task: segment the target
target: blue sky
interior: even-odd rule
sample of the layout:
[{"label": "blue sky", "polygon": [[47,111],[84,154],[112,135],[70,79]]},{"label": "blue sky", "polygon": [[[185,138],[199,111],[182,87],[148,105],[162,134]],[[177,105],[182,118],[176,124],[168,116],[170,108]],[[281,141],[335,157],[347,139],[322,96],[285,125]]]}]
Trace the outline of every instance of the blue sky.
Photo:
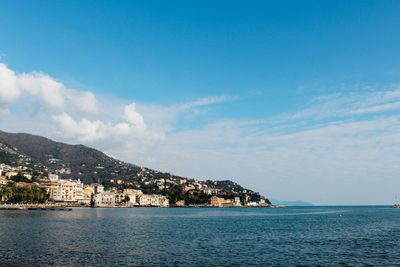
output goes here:
[{"label": "blue sky", "polygon": [[[118,1],[2,1],[0,11],[0,55],[4,73],[0,78],[0,109],[6,114],[0,122],[1,129],[12,131],[28,131],[66,142],[87,144],[131,162],[198,178],[233,179],[276,199],[312,201],[317,204],[371,204],[389,203],[396,193],[392,188],[400,186],[396,178],[398,166],[388,166],[389,162],[398,163],[397,123],[399,118],[400,50],[400,2],[394,1]],[[333,191],[341,188],[348,183],[348,192],[344,190],[345,197],[338,201]],[[79,132],[69,131],[72,126],[83,130]],[[11,80],[16,80],[16,87],[9,85]]]}]

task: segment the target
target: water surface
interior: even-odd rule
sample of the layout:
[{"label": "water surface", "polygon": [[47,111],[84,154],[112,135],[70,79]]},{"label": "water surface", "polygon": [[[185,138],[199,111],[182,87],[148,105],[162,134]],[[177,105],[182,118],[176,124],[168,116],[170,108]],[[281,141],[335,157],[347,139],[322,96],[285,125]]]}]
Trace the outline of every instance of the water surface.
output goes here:
[{"label": "water surface", "polygon": [[100,266],[241,266],[338,265],[356,266],[365,265],[377,266],[400,265],[400,209],[392,209],[388,207],[292,207],[283,209],[259,208],[159,208],[103,209],[77,208],[71,211],[0,211],[0,265],[18,265],[32,266],[37,265]]}]

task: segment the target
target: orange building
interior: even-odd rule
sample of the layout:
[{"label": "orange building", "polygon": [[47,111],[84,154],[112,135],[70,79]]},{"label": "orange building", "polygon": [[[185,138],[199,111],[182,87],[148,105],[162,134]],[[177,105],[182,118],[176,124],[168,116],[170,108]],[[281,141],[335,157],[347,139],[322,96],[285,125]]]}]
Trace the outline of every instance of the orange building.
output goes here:
[{"label": "orange building", "polygon": [[210,198],[210,203],[212,206],[216,206],[231,205],[232,203],[232,201],[230,199],[226,199],[215,196],[214,196]]}]

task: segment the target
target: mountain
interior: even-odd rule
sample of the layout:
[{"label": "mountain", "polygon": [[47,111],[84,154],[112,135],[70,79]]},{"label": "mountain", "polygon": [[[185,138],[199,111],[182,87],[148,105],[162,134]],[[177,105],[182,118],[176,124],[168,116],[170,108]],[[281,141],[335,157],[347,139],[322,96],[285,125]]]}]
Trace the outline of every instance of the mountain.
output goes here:
[{"label": "mountain", "polygon": [[44,137],[23,133],[8,133],[0,130],[0,162],[11,166],[29,169],[34,181],[42,179],[49,173],[56,174],[65,179],[79,179],[86,184],[99,182],[108,187],[117,187],[118,189],[131,188],[139,189],[148,194],[156,193],[168,196],[171,204],[182,199],[188,204],[198,204],[207,203],[211,197],[209,189],[215,194],[226,199],[240,198],[242,202],[260,201],[260,199],[264,199],[266,203],[270,203],[268,199],[249,189],[244,188],[238,184],[229,180],[219,181],[208,180],[204,181],[198,181],[192,179],[137,166],[132,164],[123,162],[107,155],[100,151],[83,145],[72,145],[54,141]]},{"label": "mountain", "polygon": [[23,133],[8,133],[0,130],[0,141],[3,147],[8,149],[2,149],[1,154],[4,162],[6,158],[5,154],[9,155],[15,161],[17,155],[22,155],[28,157],[38,170],[43,170],[47,169],[50,172],[56,173],[65,178],[79,178],[86,183],[98,182],[98,180],[116,179],[127,180],[128,178],[137,174],[139,167],[129,164],[123,162],[108,156],[102,152],[92,148],[82,145],[72,145],[53,141],[47,138],[39,136]]}]

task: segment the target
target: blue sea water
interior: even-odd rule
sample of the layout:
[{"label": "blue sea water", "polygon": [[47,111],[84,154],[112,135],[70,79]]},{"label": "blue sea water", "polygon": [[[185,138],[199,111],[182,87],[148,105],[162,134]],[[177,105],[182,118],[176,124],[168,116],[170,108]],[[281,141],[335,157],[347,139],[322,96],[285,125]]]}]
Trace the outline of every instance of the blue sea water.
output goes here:
[{"label": "blue sea water", "polygon": [[102,209],[77,208],[72,211],[0,211],[0,266],[44,266],[193,266],[331,266],[389,266],[400,265],[400,209],[393,209],[389,207],[290,207],[282,209],[262,208],[158,208]]}]

